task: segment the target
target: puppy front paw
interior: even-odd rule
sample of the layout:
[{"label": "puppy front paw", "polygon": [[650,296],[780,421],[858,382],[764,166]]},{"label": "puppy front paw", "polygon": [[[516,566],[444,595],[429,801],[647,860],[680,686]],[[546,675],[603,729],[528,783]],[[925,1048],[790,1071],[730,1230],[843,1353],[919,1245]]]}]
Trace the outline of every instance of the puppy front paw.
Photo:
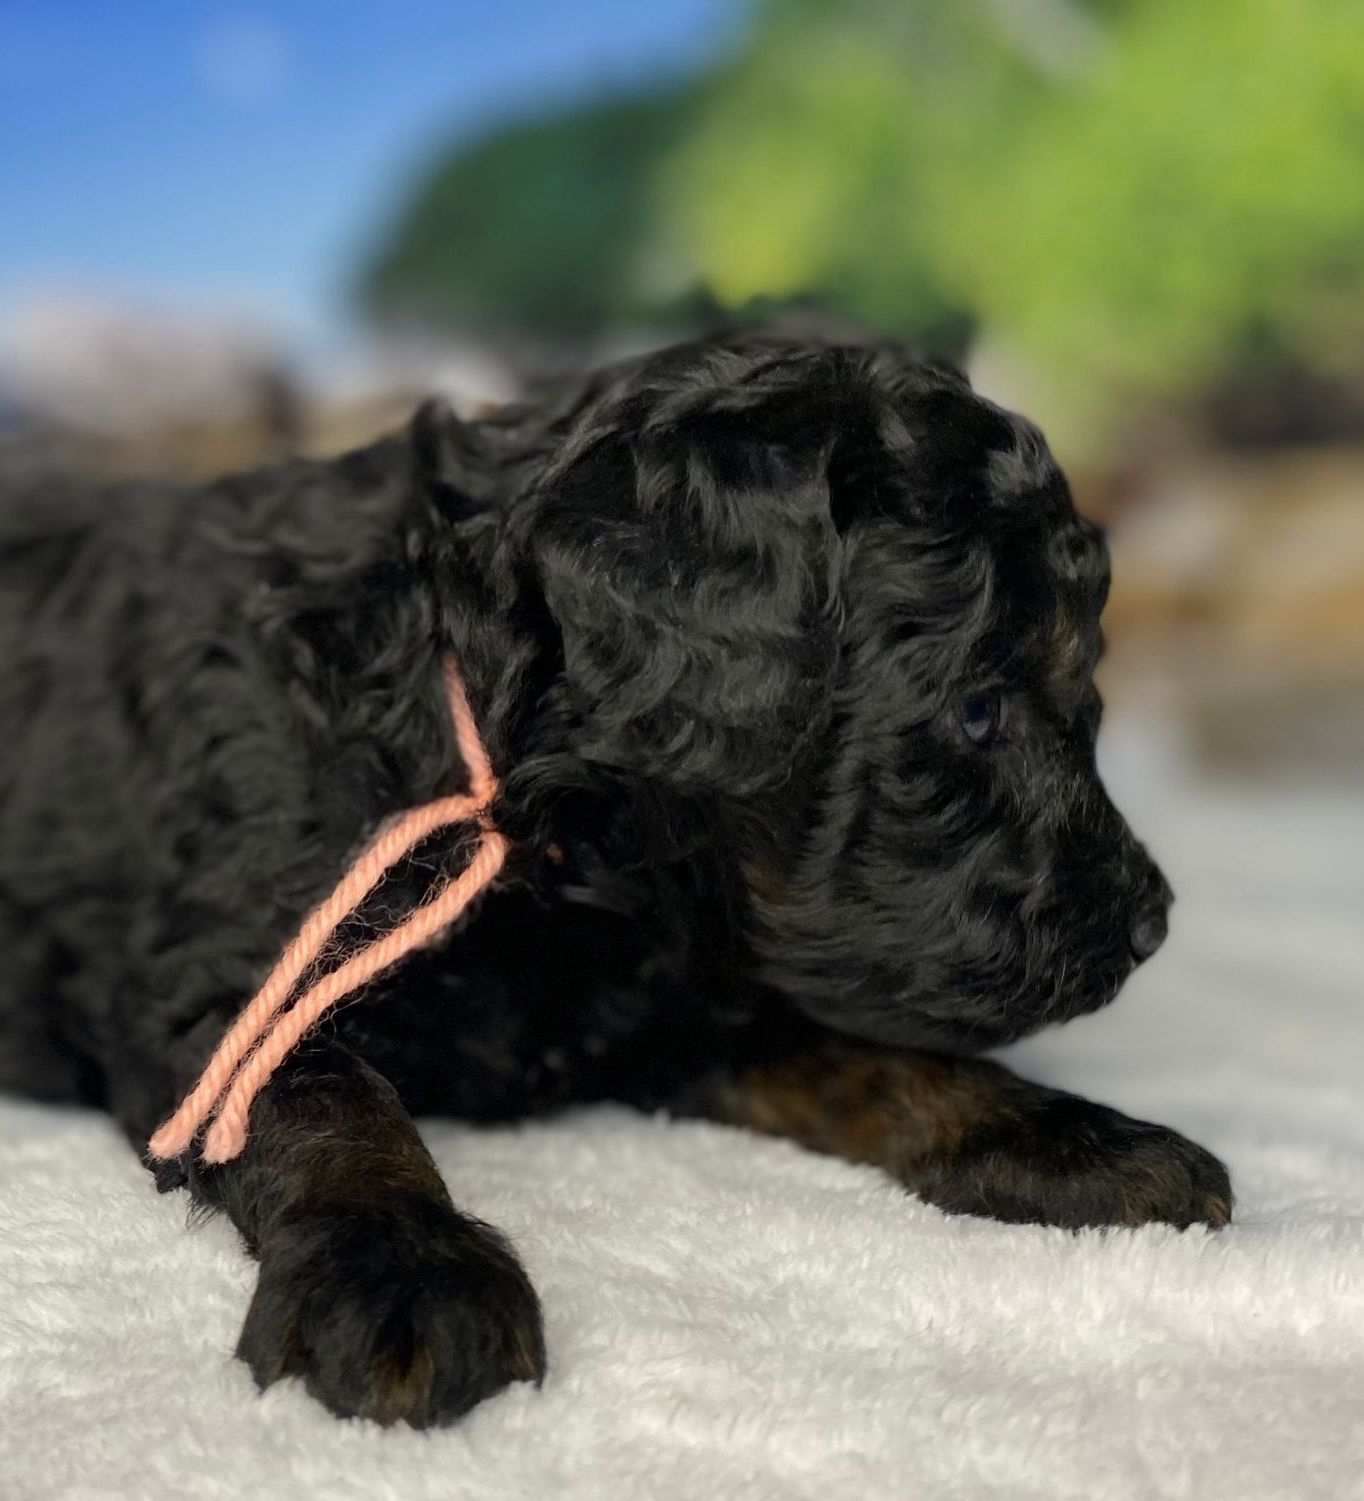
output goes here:
[{"label": "puppy front paw", "polygon": [[967,1138],[951,1156],[931,1162],[910,1186],[922,1197],[949,1212],[1074,1228],[1101,1226],[1135,1227],[1155,1221],[1183,1229],[1198,1223],[1220,1230],[1231,1218],[1233,1196],[1226,1168],[1212,1154],[1171,1129],[1125,1116],[1118,1111],[1068,1095],[1052,1094],[1030,1103],[1018,1117]]},{"label": "puppy front paw", "polygon": [[337,1415],[368,1418],[386,1425],[402,1420],[417,1428],[448,1424],[512,1381],[540,1381],[546,1368],[540,1310],[535,1291],[512,1251],[493,1229],[438,1206],[424,1204],[413,1208],[337,1211],[280,1229],[263,1250],[259,1280],[236,1350],[262,1388],[291,1375],[302,1379],[310,1393]]}]

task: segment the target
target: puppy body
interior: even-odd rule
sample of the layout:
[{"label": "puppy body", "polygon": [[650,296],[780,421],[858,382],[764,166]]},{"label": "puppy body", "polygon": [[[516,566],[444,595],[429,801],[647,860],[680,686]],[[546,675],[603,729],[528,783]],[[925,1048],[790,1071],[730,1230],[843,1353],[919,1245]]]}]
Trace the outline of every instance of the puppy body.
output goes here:
[{"label": "puppy body", "polygon": [[[510,878],[455,941],[417,954],[328,1024],[380,1064],[413,1109],[505,1120],[581,1098],[671,1099],[756,1009],[746,994],[730,923],[741,883],[715,851],[649,849],[651,839],[710,839],[701,822],[682,836],[641,786],[638,809],[564,746],[570,735],[534,697],[547,643],[506,623],[488,599],[498,581],[470,572],[468,552],[441,556],[445,541],[485,521],[451,522],[425,504],[423,462],[406,436],[332,464],[288,466],[189,493],[167,488],[96,489],[42,478],[8,494],[4,515],[5,698],[3,916],[12,956],[0,1019],[0,1083],[12,1090],[110,1105],[139,1149],[308,909],[327,892],[354,848],[388,816],[462,782],[437,673],[443,648],[465,663],[492,755],[511,771],[497,820],[517,840]],[[461,840],[437,839],[364,910],[372,928],[417,899],[437,867],[459,868]]]},{"label": "puppy body", "polygon": [[[1226,1219],[1230,1194],[1219,1164],[1174,1134],[1020,1081],[973,1054],[1105,1002],[1163,935],[1168,888],[1104,795],[1092,764],[1099,705],[1091,684],[1107,561],[1035,431],[894,346],[812,346],[753,335],[666,351],[473,425],[428,408],[406,433],[334,462],[287,464],[190,493],[144,486],[103,491],[11,466],[1,516],[0,922],[10,963],[0,988],[0,1086],[107,1103],[139,1147],[176,1101],[304,913],[383,818],[461,783],[438,683],[441,656],[455,654],[504,789],[496,818],[516,847],[508,878],[461,931],[344,1007],[258,1101],[244,1158],[217,1171],[184,1160],[159,1176],[232,1215],[262,1271],[239,1351],[263,1382],[296,1373],[336,1411],[444,1422],[502,1384],[543,1370],[536,1296],[504,1242],[452,1206],[409,1121],[413,1111],[492,1121],[603,1097],[745,1124],[880,1166],[947,1209],[1073,1225]],[[464,852],[459,837],[434,842],[362,912],[356,930],[378,927]]]}]

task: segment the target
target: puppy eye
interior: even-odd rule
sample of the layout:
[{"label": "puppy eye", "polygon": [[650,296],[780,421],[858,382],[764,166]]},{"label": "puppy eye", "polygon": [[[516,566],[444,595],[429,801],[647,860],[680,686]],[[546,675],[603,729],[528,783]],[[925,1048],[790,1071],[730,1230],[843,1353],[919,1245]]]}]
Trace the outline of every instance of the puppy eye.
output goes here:
[{"label": "puppy eye", "polygon": [[958,704],[958,715],[962,730],[973,744],[982,747],[989,745],[998,736],[1002,714],[1002,699],[998,690],[987,690],[966,695]]}]

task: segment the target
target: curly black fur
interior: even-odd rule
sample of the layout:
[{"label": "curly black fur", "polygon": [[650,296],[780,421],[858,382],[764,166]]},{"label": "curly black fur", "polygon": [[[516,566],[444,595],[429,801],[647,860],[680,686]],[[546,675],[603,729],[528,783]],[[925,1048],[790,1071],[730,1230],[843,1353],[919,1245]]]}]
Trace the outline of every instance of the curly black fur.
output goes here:
[{"label": "curly black fur", "polygon": [[[369,1117],[389,1121],[391,1085],[406,1109],[493,1120],[599,1097],[720,1115],[715,1080],[841,1034],[878,1048],[967,1055],[1104,1004],[1163,936],[1168,887],[1104,794],[1093,761],[1100,706],[1092,681],[1109,567],[1100,531],[1075,515],[1065,482],[1035,428],[973,394],[963,378],[887,344],[813,344],[751,334],[680,347],[608,369],[556,394],[469,424],[432,405],[404,433],[332,462],[292,462],[191,491],[145,485],[100,488],[10,464],[0,514],[0,699],[7,733],[0,747],[0,1086],[106,1102],[139,1146],[173,1104],[285,940],[379,820],[460,782],[439,690],[439,658],[454,652],[504,787],[496,819],[517,845],[511,877],[453,942],[414,958],[337,1015],[318,1044],[361,1153]],[[245,1168],[212,1175],[182,1164],[201,1200],[226,1206],[264,1262],[261,1294],[354,1262],[358,1241],[335,1217],[373,1211],[321,1188],[305,1130],[267,1127],[268,1091]],[[515,1355],[456,1383],[459,1398],[364,1396],[340,1371],[373,1334],[337,1335],[348,1357],[278,1356],[338,1409],[436,1422],[512,1376],[539,1372],[538,1315],[526,1284]],[[453,1256],[501,1268],[501,1242],[443,1202]],[[393,1200],[391,1223],[425,1223],[444,1191],[424,1177],[419,1214]],[[274,1349],[289,1318],[255,1312],[251,1349]],[[395,1126],[389,1176],[421,1150]],[[414,1370],[410,1328],[383,1358]],[[1028,1218],[1068,1220],[1030,1189]],[[366,921],[411,899],[395,881]],[[459,860],[450,840],[426,850],[427,865]]]}]

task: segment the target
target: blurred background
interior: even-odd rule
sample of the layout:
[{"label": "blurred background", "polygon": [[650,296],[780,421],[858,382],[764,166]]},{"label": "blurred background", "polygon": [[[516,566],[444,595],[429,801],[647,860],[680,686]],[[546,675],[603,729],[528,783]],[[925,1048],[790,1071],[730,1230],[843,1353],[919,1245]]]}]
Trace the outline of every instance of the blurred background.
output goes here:
[{"label": "blurred background", "polygon": [[1162,728],[1163,753],[1213,779],[1359,795],[1364,702],[1364,32],[1357,0],[583,0],[401,0],[223,6],[208,0],[0,0],[0,429],[52,439],[104,471],[208,473],[286,451],[331,452],[381,432],[433,387],[470,408],[511,395],[545,371],[680,337],[726,320],[823,313],[902,333],[965,364],[979,388],[1044,425],[1085,509],[1111,526],[1117,565],[1104,687],[1117,710]]}]

